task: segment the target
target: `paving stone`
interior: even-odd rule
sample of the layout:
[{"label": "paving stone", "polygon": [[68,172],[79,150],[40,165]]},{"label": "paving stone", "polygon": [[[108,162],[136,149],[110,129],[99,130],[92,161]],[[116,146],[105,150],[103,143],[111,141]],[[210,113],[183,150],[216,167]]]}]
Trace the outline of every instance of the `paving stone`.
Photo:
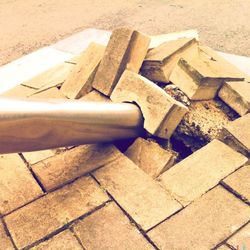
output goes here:
[{"label": "paving stone", "polygon": [[134,102],[138,104],[143,114],[145,120],[144,123],[144,128],[150,133],[154,135],[158,136],[162,138],[170,138],[170,137],[181,120],[182,118],[188,110],[184,105],[174,99],[163,90],[155,84],[149,80],[133,72],[126,70],[123,74],[118,83],[111,96],[111,100],[115,102]]},{"label": "paving stone", "polygon": [[114,198],[127,213],[146,231],[157,224],[180,209],[181,205],[175,200],[155,181],[142,170],[134,164],[131,160],[124,156],[119,158],[96,171],[94,174],[97,179],[100,183]]},{"label": "paving stone", "polygon": [[194,249],[205,250],[213,248],[228,237],[243,225],[250,219],[250,207],[239,200],[226,190],[219,186],[218,186],[194,202],[174,216],[160,224],[148,233],[148,235],[151,239],[161,250],[170,249]]},{"label": "paving stone", "polygon": [[159,178],[159,180],[166,189],[169,192],[184,206],[188,204],[199,197],[218,184],[220,180],[224,178],[246,163],[249,160],[244,156],[233,150],[223,143],[217,140],[213,140],[213,141],[183,160],[164,173]]},{"label": "paving stone", "polygon": [[25,98],[33,94],[36,90],[31,88],[20,85],[19,85],[15,87],[0,95],[4,97],[19,98]]},{"label": "paving stone", "polygon": [[5,214],[29,202],[43,194],[41,189],[31,174],[27,167],[18,154],[8,154],[6,155],[0,155],[0,191],[1,189],[0,196],[0,214]]},{"label": "paving stone", "polygon": [[219,138],[231,147],[237,151],[240,152],[248,157],[250,157],[250,131],[249,127],[250,121],[250,114],[241,117],[229,123],[224,127],[223,127],[220,136],[219,134]]},{"label": "paving stone", "polygon": [[22,85],[30,87],[37,89],[41,89],[42,87],[46,86],[46,88],[49,88],[49,86],[56,86],[62,84],[65,80],[75,65],[70,63],[62,63],[58,65],[57,65],[42,73],[33,78],[22,83]]},{"label": "paving stone", "polygon": [[137,73],[139,70],[146,55],[150,41],[150,38],[143,34],[137,31],[126,28],[118,28],[113,31],[102,60],[95,75],[93,83],[93,87],[108,96],[111,94],[119,79],[125,69],[127,69]]},{"label": "paving stone", "polygon": [[207,100],[212,99],[216,96],[219,89],[224,81],[240,81],[244,80],[244,76],[240,76],[236,73],[227,71],[225,71],[225,67],[219,62],[205,53],[199,53],[197,56],[192,58],[184,57],[179,60],[177,65],[172,72],[170,76],[170,81],[180,88],[191,100]]},{"label": "paving stone", "polygon": [[244,166],[223,180],[224,183],[239,194],[242,198],[243,199],[250,204],[250,165],[246,165],[248,166]]},{"label": "paving stone", "polygon": [[220,90],[218,94],[221,99],[233,109],[240,115],[242,116],[250,112],[250,83],[242,81],[243,82],[225,82]]},{"label": "paving stone", "polygon": [[74,228],[75,233],[80,239],[85,249],[92,250],[98,249],[99,250],[104,250],[111,249],[118,250],[139,249],[143,250],[150,249],[154,249],[146,240],[136,228],[123,213],[114,202],[113,202],[106,205],[106,206],[80,221]]},{"label": "paving stone", "polygon": [[88,47],[85,52],[83,52],[81,56],[78,60],[76,65],[67,78],[63,84],[61,88],[62,93],[66,96],[71,99],[78,99],[92,90],[92,83],[97,69],[100,62],[102,58],[106,47],[102,45],[95,43],[91,43]]},{"label": "paving stone", "polygon": [[219,247],[215,249],[218,250],[230,250],[232,248],[230,248],[226,245],[222,245]]},{"label": "paving stone", "polygon": [[107,97],[99,92],[100,91],[94,90],[93,90],[81,98],[80,99],[80,100],[85,101],[103,102],[110,102],[111,100]]},{"label": "paving stone", "polygon": [[44,91],[40,91],[40,90],[37,92],[31,95],[29,98],[36,99],[64,99],[66,98],[60,90],[56,87],[51,87],[53,88],[50,88]]},{"label": "paving stone", "polygon": [[133,144],[129,147],[125,153],[125,155],[129,158],[139,167],[146,173],[150,176],[154,178],[158,177],[161,174],[173,166],[176,158],[177,154],[172,151],[163,149],[160,145],[155,142],[143,139],[144,138],[137,138]]},{"label": "paving stone", "polygon": [[66,224],[89,212],[108,200],[108,198],[98,186],[92,178],[88,177],[83,177],[73,183],[47,195],[19,209],[5,217],[5,221],[13,239],[18,248],[23,248],[32,244],[37,241],[42,239],[46,236],[61,228]]},{"label": "paving stone", "polygon": [[236,249],[241,249],[246,250],[250,248],[250,223],[249,223],[241,229],[234,235],[228,239],[227,243],[231,246],[232,246]]},{"label": "paving stone", "polygon": [[53,157],[44,160],[32,166],[32,169],[36,175],[47,191],[54,189],[62,185],[71,181],[76,178],[94,170],[95,169],[100,167],[105,164],[110,162],[119,157],[121,153],[112,145],[108,144],[92,144],[90,145],[86,145],[80,146],[64,152]]},{"label": "paving stone", "polygon": [[5,250],[14,250],[13,244],[12,243],[10,239],[5,231],[4,227],[0,219],[0,249]]},{"label": "paving stone", "polygon": [[40,150],[42,151],[26,152],[22,153],[22,154],[27,162],[31,165],[36,163],[40,161],[48,158],[55,155],[55,152],[52,150]]},{"label": "paving stone", "polygon": [[174,68],[177,64],[179,60],[182,56],[192,57],[198,53],[198,44],[195,38],[181,38],[180,39],[173,41],[166,42],[161,44],[157,47],[153,49],[149,50],[143,63],[141,70],[142,75],[149,79],[153,81],[165,82],[169,82],[169,78]]},{"label": "paving stone", "polygon": [[31,248],[31,250],[62,250],[60,249],[67,250],[82,250],[82,248],[78,241],[77,240],[69,230],[65,230],[52,238],[44,242],[43,242],[36,246]]}]

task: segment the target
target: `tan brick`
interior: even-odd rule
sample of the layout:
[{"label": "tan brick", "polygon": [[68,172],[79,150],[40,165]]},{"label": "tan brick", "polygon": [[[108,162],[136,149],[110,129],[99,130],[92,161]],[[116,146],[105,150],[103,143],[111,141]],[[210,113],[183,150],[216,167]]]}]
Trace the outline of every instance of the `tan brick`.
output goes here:
[{"label": "tan brick", "polygon": [[117,83],[124,70],[128,69],[137,73],[138,72],[145,57],[147,52],[150,41],[150,38],[139,32],[126,28],[119,28],[114,30],[112,34],[106,49],[103,57],[96,73],[93,83],[93,87],[108,96],[110,95]]},{"label": "tan brick", "polygon": [[248,157],[250,157],[250,131],[249,127],[250,121],[250,113],[229,123],[224,127],[223,128],[220,135],[219,134],[219,138],[231,147],[237,151],[240,152]]},{"label": "tan brick", "polygon": [[133,72],[126,70],[123,74],[118,83],[111,96],[111,100],[115,102],[133,102],[137,103],[140,107],[144,117],[144,128],[150,133],[157,136],[164,138],[169,138],[172,134],[184,115],[188,110],[184,105],[179,102],[175,100],[163,90],[155,84],[147,79]]},{"label": "tan brick", "polygon": [[62,188],[54,192],[50,193],[10,214],[5,217],[5,221],[13,239],[18,248],[23,248],[43,238],[49,234],[59,229],[68,223],[89,212],[109,199],[97,185],[94,180],[89,177],[83,177],[73,183]]},{"label": "tan brick", "polygon": [[232,248],[230,248],[226,245],[222,245],[219,247],[215,249],[218,250],[230,250]]},{"label": "tan brick", "polygon": [[242,116],[250,112],[250,83],[242,81],[243,82],[225,82],[222,87],[218,94],[221,99],[233,109],[240,115]]},{"label": "tan brick", "polygon": [[228,239],[227,243],[232,246],[236,249],[246,249],[246,250],[250,248],[250,223],[249,223],[241,229],[234,235]]},{"label": "tan brick", "polygon": [[60,85],[64,82],[68,75],[74,67],[76,65],[69,63],[62,63],[44,72],[33,78],[22,83],[22,85],[38,89],[44,88],[46,85],[46,88],[54,87],[55,86]]},{"label": "tan brick", "polygon": [[177,65],[172,72],[170,76],[170,81],[180,88],[191,100],[206,100],[213,99],[216,95],[223,82],[227,80],[230,81],[240,81],[244,80],[244,77],[224,70],[224,65],[221,65],[220,63],[204,53],[199,53],[199,55],[195,57],[191,58],[185,57],[180,59]]},{"label": "tan brick", "polygon": [[180,162],[164,173],[159,178],[161,184],[180,202],[184,205],[187,205],[191,202],[199,197],[218,184],[220,180],[224,178],[247,162],[248,159],[244,156],[233,150],[223,143],[217,140],[214,140],[204,147],[198,150],[185,159]]},{"label": "tan brick", "polygon": [[165,82],[169,82],[170,75],[174,68],[177,64],[179,59],[183,56],[193,57],[194,55],[198,54],[198,45],[197,41],[193,38],[180,38],[180,39],[163,43],[157,47],[153,49],[148,52],[144,61],[141,69],[142,75],[149,79],[154,81]]},{"label": "tan brick", "polygon": [[129,147],[125,153],[125,155],[129,158],[139,167],[146,173],[150,176],[154,178],[158,177],[161,174],[171,167],[172,167],[175,161],[177,154],[172,151],[163,149],[160,145],[155,142],[143,139],[144,138],[137,138],[133,144]]},{"label": "tan brick", "polygon": [[100,91],[93,90],[92,91],[81,98],[80,99],[80,100],[85,101],[103,102],[110,102],[111,100],[107,97],[99,92]]},{"label": "tan brick", "polygon": [[149,229],[177,211],[181,208],[181,205],[176,201],[155,181],[139,168],[130,160],[125,156],[119,158],[93,173],[100,183],[114,198],[127,213],[145,230]]},{"label": "tan brick", "polygon": [[80,57],[76,65],[67,78],[63,84],[61,88],[62,93],[66,96],[71,99],[78,99],[92,90],[92,84],[96,71],[105,51],[105,46],[95,43],[91,43],[84,53]]},{"label": "tan brick", "polygon": [[43,242],[36,246],[31,248],[31,250],[61,250],[59,249],[68,250],[82,250],[82,248],[80,244],[79,244],[77,240],[69,230],[66,230],[56,235],[52,238],[44,242]]},{"label": "tan brick", "polygon": [[29,202],[38,197],[43,193],[41,189],[22,160],[21,159],[18,154],[9,154],[7,155],[0,155],[0,214],[5,214]]},{"label": "tan brick", "polygon": [[25,98],[33,94],[36,90],[31,88],[20,85],[19,85],[15,87],[0,95],[4,97],[19,98]]},{"label": "tan brick", "polygon": [[40,150],[42,151],[26,152],[22,153],[22,154],[27,162],[31,165],[36,163],[40,161],[48,158],[55,155],[55,152],[52,150]]},{"label": "tan brick", "polygon": [[3,250],[14,250],[13,244],[12,243],[9,237],[5,231],[4,227],[0,219],[0,249]]},{"label": "tan brick", "polygon": [[213,248],[228,237],[248,221],[250,217],[250,207],[245,204],[236,198],[226,190],[219,186],[210,191],[180,212],[164,222],[152,230],[148,234],[151,239],[161,250],[170,249],[194,249],[205,250]]},{"label": "tan brick", "polygon": [[228,186],[239,194],[242,198],[243,199],[250,204],[250,165],[248,165],[241,168],[229,176],[225,179],[222,181]]},{"label": "tan brick", "polygon": [[32,166],[33,171],[45,188],[47,190],[51,190],[56,188],[76,178],[94,170],[95,169],[100,167],[105,164],[110,162],[117,158],[121,154],[113,145],[105,144],[93,144],[87,145],[80,146],[64,152],[53,157],[44,160]]},{"label": "tan brick", "polygon": [[146,240],[136,228],[132,225],[128,219],[118,207],[113,202],[106,205],[106,206],[80,221],[74,228],[75,233],[80,239],[85,249],[92,250],[96,249],[101,250],[111,249],[118,250],[139,249],[143,250],[150,249],[154,249]]},{"label": "tan brick", "polygon": [[62,99],[66,98],[62,93],[57,87],[52,87],[54,88],[50,88],[46,90],[42,91],[39,90],[39,91],[31,95],[29,98],[34,99]]}]

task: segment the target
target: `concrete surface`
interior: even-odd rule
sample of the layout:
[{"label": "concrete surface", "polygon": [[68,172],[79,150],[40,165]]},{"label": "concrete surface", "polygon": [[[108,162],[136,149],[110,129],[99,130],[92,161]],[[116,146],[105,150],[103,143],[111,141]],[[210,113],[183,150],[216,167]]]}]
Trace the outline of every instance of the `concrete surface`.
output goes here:
[{"label": "concrete surface", "polygon": [[237,54],[241,55],[250,56],[250,34],[249,17],[250,1],[242,0],[173,0],[131,0],[127,1],[119,0],[76,0],[72,1],[68,0],[27,0],[23,1],[13,0],[0,0],[0,28],[1,32],[0,49],[0,66],[42,47],[49,45],[65,37],[89,27],[92,27],[110,30],[116,27],[125,25],[134,27],[149,34],[158,34],[184,30],[187,29],[198,29],[200,33],[201,42],[218,50]]}]

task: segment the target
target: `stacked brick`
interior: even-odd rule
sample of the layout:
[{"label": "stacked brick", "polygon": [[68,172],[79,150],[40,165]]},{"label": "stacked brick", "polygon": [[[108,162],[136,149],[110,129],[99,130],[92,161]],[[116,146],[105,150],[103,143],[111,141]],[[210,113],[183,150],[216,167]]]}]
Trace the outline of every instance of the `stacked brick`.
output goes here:
[{"label": "stacked brick", "polygon": [[[147,132],[144,138],[137,138],[123,153],[110,143],[90,145],[0,156],[0,249],[163,249],[235,249],[249,245],[250,197],[249,179],[250,175],[249,158],[250,154],[249,113],[249,85],[244,74],[220,57],[212,50],[199,44],[195,38],[180,38],[175,41],[163,42],[154,48],[150,48],[150,38],[140,32],[125,28],[114,30],[107,47],[93,43],[80,55],[28,81],[3,95],[9,97],[38,98],[67,98],[81,101],[112,102],[134,102],[140,107],[144,118],[144,127]],[[191,136],[195,141],[199,136],[202,142],[199,146],[189,145],[194,152],[184,159],[178,155],[180,149],[174,147],[172,139],[182,135]]]}]

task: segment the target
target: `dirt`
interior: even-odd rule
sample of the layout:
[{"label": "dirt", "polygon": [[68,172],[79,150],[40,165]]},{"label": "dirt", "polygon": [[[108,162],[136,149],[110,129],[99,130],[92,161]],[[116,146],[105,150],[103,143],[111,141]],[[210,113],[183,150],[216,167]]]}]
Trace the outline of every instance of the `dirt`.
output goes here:
[{"label": "dirt", "polygon": [[147,33],[152,34],[158,34],[197,28],[200,32],[201,42],[218,50],[243,55],[250,56],[250,34],[249,17],[250,1],[242,0],[188,0],[132,0],[128,1],[116,0],[76,0],[72,1],[68,0],[0,0],[0,28],[1,32],[0,47],[0,66],[44,46],[49,45],[63,38],[87,28],[92,27],[110,30],[119,26],[130,26]]}]

